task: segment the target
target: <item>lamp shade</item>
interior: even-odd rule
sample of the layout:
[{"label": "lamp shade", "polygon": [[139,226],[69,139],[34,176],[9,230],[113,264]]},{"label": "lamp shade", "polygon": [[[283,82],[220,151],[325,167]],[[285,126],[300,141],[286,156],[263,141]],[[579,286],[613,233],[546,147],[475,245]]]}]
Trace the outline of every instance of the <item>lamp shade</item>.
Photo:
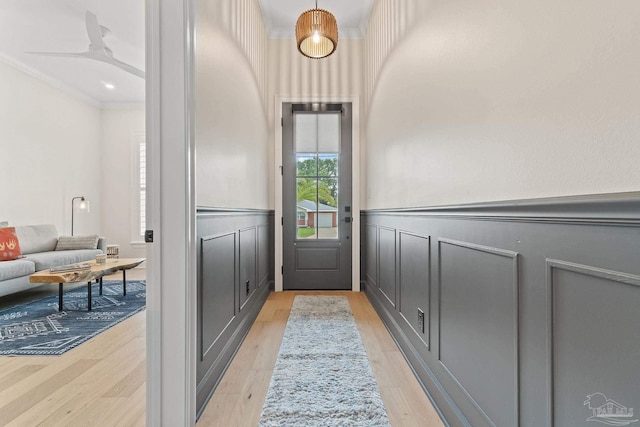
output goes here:
[{"label": "lamp shade", "polygon": [[78,210],[81,212],[87,213],[90,212],[90,202],[86,200],[83,198],[78,205]]},{"label": "lamp shade", "polygon": [[330,55],[337,49],[338,39],[338,29],[336,20],[333,14],[325,10],[315,8],[302,13],[298,19],[296,25],[296,40],[298,49],[302,55],[315,59],[325,58]]},{"label": "lamp shade", "polygon": [[[86,213],[90,211],[89,201],[86,200],[84,196],[77,196],[72,198],[71,221],[71,234],[73,237],[74,229],[74,212],[77,208],[80,212],[84,212]],[[77,207],[75,201],[79,199],[80,201]]]}]

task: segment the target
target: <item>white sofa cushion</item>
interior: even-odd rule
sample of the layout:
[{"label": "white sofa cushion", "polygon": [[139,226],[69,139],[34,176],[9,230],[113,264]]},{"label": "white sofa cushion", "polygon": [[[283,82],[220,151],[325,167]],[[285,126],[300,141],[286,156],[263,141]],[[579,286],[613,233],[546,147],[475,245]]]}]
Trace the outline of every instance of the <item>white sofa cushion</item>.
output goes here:
[{"label": "white sofa cushion", "polygon": [[15,227],[22,253],[23,255],[41,252],[54,251],[56,247],[58,239],[58,234],[54,224],[44,224],[42,225],[19,226]]},{"label": "white sofa cushion", "polygon": [[33,262],[23,259],[16,259],[18,260],[6,261],[0,262],[0,281],[7,280],[32,274],[35,272],[35,265]]},{"label": "white sofa cushion", "polygon": [[43,252],[26,255],[25,259],[34,262],[36,271],[48,269],[51,267],[75,263],[95,259],[95,255],[103,253],[100,249],[88,250],[77,250],[57,251]]}]

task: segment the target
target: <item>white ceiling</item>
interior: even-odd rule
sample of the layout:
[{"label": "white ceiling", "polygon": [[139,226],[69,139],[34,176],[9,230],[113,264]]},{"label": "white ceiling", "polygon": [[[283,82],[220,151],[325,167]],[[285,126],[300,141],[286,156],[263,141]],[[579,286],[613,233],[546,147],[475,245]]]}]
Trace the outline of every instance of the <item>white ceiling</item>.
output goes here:
[{"label": "white ceiling", "polygon": [[[315,0],[259,0],[267,29],[270,38],[295,38],[295,24],[301,13],[315,7]],[[318,8],[328,10],[336,17],[339,33],[339,38],[363,38],[365,34],[374,0],[318,0]]]},{"label": "white ceiling", "polygon": [[[113,52],[115,58],[143,70],[145,66],[145,31],[144,26],[145,0],[0,0],[0,58],[62,89],[73,93],[98,106],[107,106],[115,104],[144,104],[145,81],[112,65],[83,58],[66,58],[41,56],[24,53],[29,51],[54,52],[87,52],[89,42],[85,22],[85,14],[87,10],[95,14],[100,25],[107,27],[111,31],[104,38],[106,44]],[[318,7],[329,11],[336,16],[340,39],[364,37],[374,0],[318,0]],[[315,0],[258,0],[261,8],[270,38],[294,38],[294,30],[297,17],[304,11],[315,7]],[[116,86],[112,90],[105,88],[105,82]]]},{"label": "white ceiling", "polygon": [[[144,0],[1,0],[0,5],[0,58],[59,87],[82,97],[96,105],[131,103],[144,103],[145,84],[144,80],[109,64],[83,58],[66,58],[39,56],[25,53],[26,51],[77,52],[87,51],[89,43],[85,22],[85,13],[88,9],[97,16],[99,24],[108,28],[111,32],[104,37],[105,42],[112,51],[115,58],[144,70],[145,58]],[[116,87],[112,90],[107,89],[103,82],[108,82]]]}]

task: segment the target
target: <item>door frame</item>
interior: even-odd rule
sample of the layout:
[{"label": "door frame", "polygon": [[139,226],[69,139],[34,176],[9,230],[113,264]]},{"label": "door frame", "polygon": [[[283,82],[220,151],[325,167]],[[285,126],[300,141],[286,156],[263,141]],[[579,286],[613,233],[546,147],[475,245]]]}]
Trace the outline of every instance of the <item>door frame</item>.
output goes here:
[{"label": "door frame", "polygon": [[147,264],[146,354],[147,358],[146,392],[146,426],[194,426],[196,411],[196,259],[195,208],[194,69],[195,0],[145,0],[146,66],[146,107],[147,171],[147,227],[154,231],[154,242],[146,244]]},{"label": "door frame", "polygon": [[280,271],[283,264],[283,225],[277,218],[283,218],[283,195],[282,191],[283,181],[280,168],[283,164],[283,148],[281,120],[282,116],[282,104],[287,102],[296,103],[352,103],[352,225],[352,271],[351,280],[352,284],[351,291],[360,292],[360,205],[360,187],[361,183],[360,174],[361,155],[360,138],[360,105],[358,96],[290,96],[276,95],[275,104],[274,127],[275,131],[274,148],[274,166],[275,226],[275,291],[279,292],[283,291],[283,276]]}]

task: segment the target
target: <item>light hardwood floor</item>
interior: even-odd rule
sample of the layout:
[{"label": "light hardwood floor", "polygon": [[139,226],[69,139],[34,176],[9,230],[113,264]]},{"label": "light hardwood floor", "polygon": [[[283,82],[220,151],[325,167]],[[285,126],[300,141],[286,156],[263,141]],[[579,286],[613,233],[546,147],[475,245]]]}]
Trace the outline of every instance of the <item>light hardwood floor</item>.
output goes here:
[{"label": "light hardwood floor", "polygon": [[[84,426],[145,426],[146,360],[145,312],[140,312],[85,343],[61,356],[33,357],[0,357],[0,426]],[[18,296],[18,300],[32,299],[57,293],[57,285],[45,285]],[[145,279],[144,268],[127,271],[127,280]],[[121,273],[104,277],[108,280],[121,280]]]},{"label": "light hardwood floor", "polygon": [[[0,426],[145,426],[145,313],[141,312],[60,357],[0,357]],[[401,427],[408,426],[434,427],[443,425],[394,342],[363,293],[341,292],[284,292],[271,294],[209,403],[197,425],[227,427],[256,426],[258,421],[293,300],[296,294],[339,294],[348,296],[349,301],[392,425]],[[145,278],[133,272],[126,274],[130,280]]]},{"label": "light hardwood floor", "polygon": [[389,333],[363,293],[343,292],[283,292],[271,293],[261,312],[208,404],[198,423],[202,427],[224,426],[253,427],[257,425],[289,314],[295,295],[343,295],[347,296],[392,425],[400,427],[438,427],[443,425],[431,403],[424,393]]}]

